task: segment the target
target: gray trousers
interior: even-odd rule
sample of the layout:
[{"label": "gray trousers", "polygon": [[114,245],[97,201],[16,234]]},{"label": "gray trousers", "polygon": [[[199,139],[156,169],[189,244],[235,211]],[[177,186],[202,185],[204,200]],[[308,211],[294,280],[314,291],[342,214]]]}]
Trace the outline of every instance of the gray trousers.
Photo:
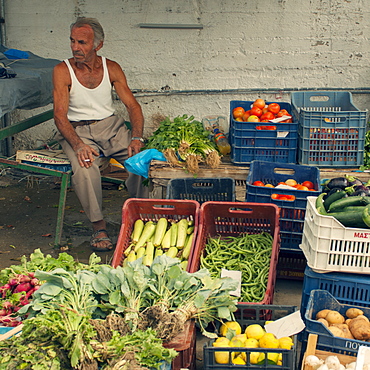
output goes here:
[{"label": "gray trousers", "polygon": [[[102,189],[100,168],[101,158],[96,159],[91,167],[87,168],[81,167],[72,148],[58,131],[56,137],[66,155],[69,159],[72,167],[72,185],[78,197],[82,207],[91,223],[92,222],[103,220],[102,203]],[[82,141],[92,147],[104,157],[108,157],[113,158],[122,164],[128,157],[128,153],[127,149],[131,141],[131,133],[125,124],[123,119],[117,116],[112,116],[105,119],[89,125],[79,126],[75,129]],[[144,198],[148,198],[148,188],[142,185],[143,177],[130,173],[125,183],[131,197]]]}]

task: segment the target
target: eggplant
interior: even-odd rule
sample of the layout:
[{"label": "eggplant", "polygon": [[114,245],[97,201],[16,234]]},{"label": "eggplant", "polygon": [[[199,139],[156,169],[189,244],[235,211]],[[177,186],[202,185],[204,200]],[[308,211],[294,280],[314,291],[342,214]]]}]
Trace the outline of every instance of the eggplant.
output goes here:
[{"label": "eggplant", "polygon": [[362,185],[361,185],[354,187],[355,191],[349,196],[370,196],[370,189]]},{"label": "eggplant", "polygon": [[326,185],[329,189],[336,188],[344,189],[349,186],[349,182],[347,178],[345,177],[338,177],[330,180]]},{"label": "eggplant", "polygon": [[354,176],[350,175],[345,175],[345,177],[348,181],[348,186],[357,185],[363,185],[363,182],[359,179]]},{"label": "eggplant", "polygon": [[331,189],[328,188],[327,191],[324,191],[322,192],[327,194],[323,197],[324,200],[330,196],[332,194],[343,190],[344,189],[337,187],[335,187]]}]

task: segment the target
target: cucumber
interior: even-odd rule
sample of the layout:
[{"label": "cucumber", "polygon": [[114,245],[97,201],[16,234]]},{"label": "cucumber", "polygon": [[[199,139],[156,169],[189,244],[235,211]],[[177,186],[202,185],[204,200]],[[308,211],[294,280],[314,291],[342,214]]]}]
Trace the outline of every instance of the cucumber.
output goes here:
[{"label": "cucumber", "polygon": [[330,205],[336,201],[348,196],[345,190],[339,190],[335,192],[326,197],[324,201],[324,206],[327,212],[329,209]]},{"label": "cucumber", "polygon": [[353,206],[365,206],[369,204],[370,204],[370,197],[366,196],[349,196],[351,197],[342,198],[338,200],[333,202],[329,207],[329,212],[336,212],[341,210],[346,207]]},{"label": "cucumber", "polygon": [[[359,210],[361,211],[351,212],[343,212],[329,213],[326,215],[335,217],[336,219],[346,227],[363,228],[368,228],[368,227],[364,220],[364,214],[365,210]],[[370,225],[370,221],[369,219],[369,223]],[[368,209],[367,206],[366,209]]]}]

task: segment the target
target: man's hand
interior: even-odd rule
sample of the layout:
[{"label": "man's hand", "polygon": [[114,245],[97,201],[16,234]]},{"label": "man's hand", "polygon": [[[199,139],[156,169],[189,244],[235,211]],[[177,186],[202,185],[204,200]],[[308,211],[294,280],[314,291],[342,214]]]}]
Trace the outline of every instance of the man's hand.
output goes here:
[{"label": "man's hand", "polygon": [[88,145],[83,143],[83,144],[79,145],[77,149],[74,149],[79,162],[80,166],[88,168],[92,166],[92,164],[95,159],[95,157],[99,157],[99,153],[93,148]]},{"label": "man's hand", "polygon": [[139,140],[132,140],[129,146],[128,147],[128,157],[131,157],[136,154],[140,152],[144,144]]}]

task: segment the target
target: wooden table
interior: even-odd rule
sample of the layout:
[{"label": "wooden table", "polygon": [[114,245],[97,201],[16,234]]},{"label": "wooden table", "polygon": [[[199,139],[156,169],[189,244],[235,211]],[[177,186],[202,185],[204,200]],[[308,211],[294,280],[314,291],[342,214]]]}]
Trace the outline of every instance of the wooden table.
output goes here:
[{"label": "wooden table", "polygon": [[[173,167],[168,162],[160,161],[152,161],[149,171],[150,189],[150,198],[155,199],[162,199],[166,197],[166,188],[169,180],[175,178],[189,178],[194,177],[191,173],[186,173],[184,169],[180,167]],[[240,166],[234,165],[230,162],[224,161],[217,170],[208,168],[204,165],[200,165],[200,170],[197,177],[200,178],[230,177],[234,179],[237,193],[237,200],[243,200],[238,197],[238,188],[242,190],[243,196],[245,196],[245,191],[246,181],[249,171],[249,166]],[[366,183],[370,178],[370,173],[366,172],[357,172],[357,168],[324,168],[320,170],[320,179],[329,179],[337,177],[342,177],[346,174],[355,176]],[[285,172],[289,173],[291,171],[288,170]]]}]

